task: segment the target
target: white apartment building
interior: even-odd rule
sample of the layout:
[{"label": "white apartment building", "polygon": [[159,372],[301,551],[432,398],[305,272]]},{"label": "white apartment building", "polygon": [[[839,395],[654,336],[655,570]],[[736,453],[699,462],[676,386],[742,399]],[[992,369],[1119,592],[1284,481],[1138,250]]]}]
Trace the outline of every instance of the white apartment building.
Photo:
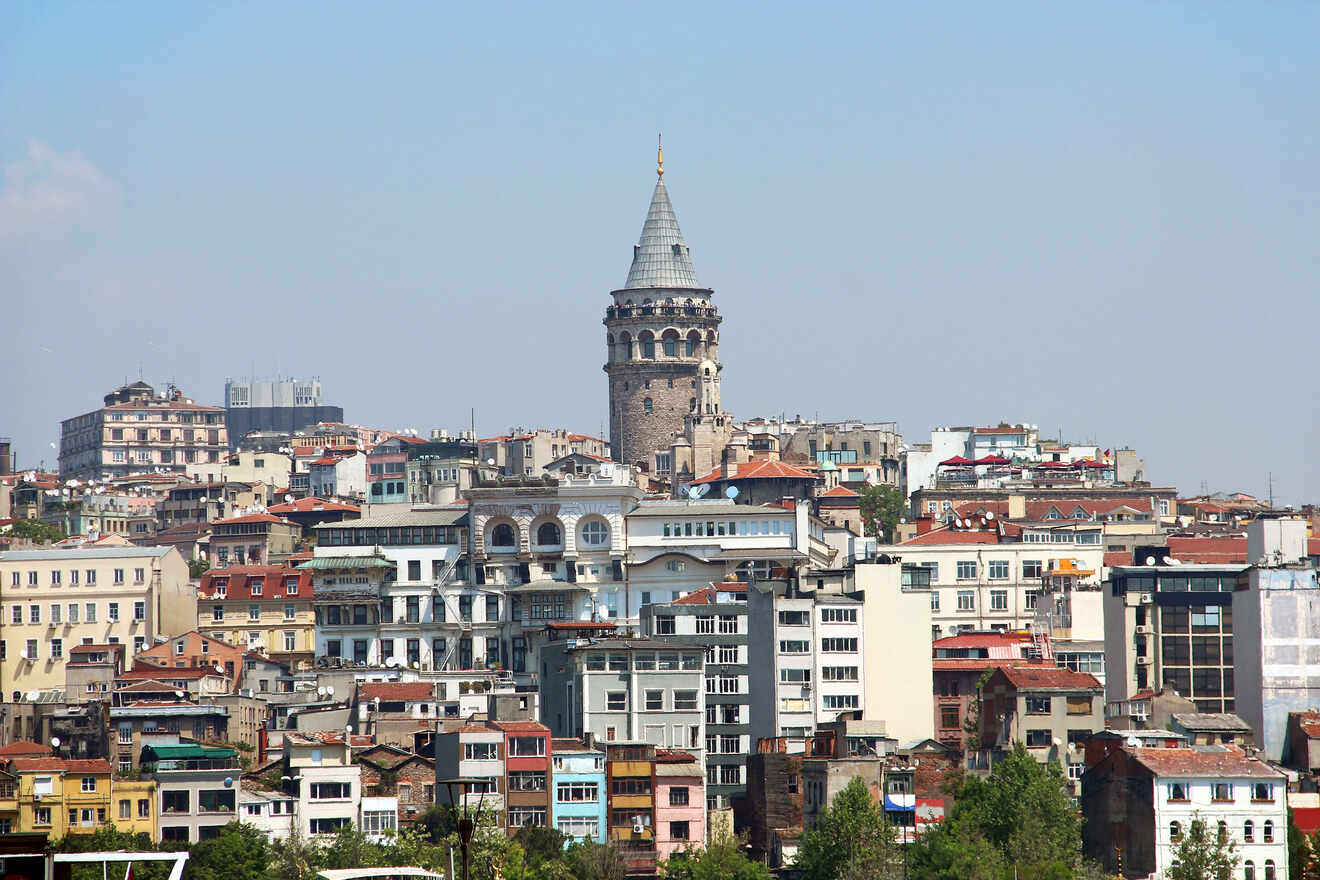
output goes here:
[{"label": "white apartment building", "polygon": [[[1123,854],[1124,871],[1147,871],[1161,878],[1173,862],[1174,848],[1196,817],[1206,822],[1212,832],[1225,835],[1236,844],[1236,853],[1241,859],[1232,876],[1246,880],[1284,880],[1288,875],[1286,776],[1261,760],[1248,756],[1231,746],[1204,746],[1193,748],[1154,748],[1126,747],[1112,752],[1086,771],[1082,778],[1082,807],[1088,819],[1083,828],[1083,851],[1112,871],[1116,849]],[[1127,829],[1114,840],[1112,828]],[[1134,812],[1132,804],[1144,805]]]},{"label": "white apartment building", "polygon": [[806,736],[819,724],[862,713],[865,702],[865,656],[862,602],[848,596],[818,592],[786,596],[751,588],[748,594],[749,653],[752,740],[763,737]]},{"label": "white apartment building", "polygon": [[303,837],[334,833],[343,827],[359,822],[361,801],[361,767],[351,762],[350,747],[344,734],[337,732],[299,733],[287,732],[284,737],[284,776],[290,777],[284,783],[286,792],[297,795],[295,820]]},{"label": "white apartment building", "polygon": [[1075,560],[1076,567],[1093,573],[1079,580],[1080,590],[1073,593],[1071,601],[1076,606],[1065,610],[1069,617],[1081,625],[1092,621],[1095,625],[1072,635],[1074,639],[1102,640],[1103,634],[1100,612],[1104,546],[1057,546],[1028,543],[1000,543],[994,531],[951,531],[928,534],[902,544],[879,548],[882,553],[899,556],[904,566],[919,566],[929,570],[932,639],[967,631],[1004,630],[1024,630],[1036,617],[1036,601],[1048,572],[1061,567],[1061,559]]},{"label": "white apartment building", "polygon": [[240,822],[251,825],[263,833],[271,842],[287,839],[292,832],[297,799],[282,792],[245,787],[240,790],[238,796],[239,809],[238,814]]}]

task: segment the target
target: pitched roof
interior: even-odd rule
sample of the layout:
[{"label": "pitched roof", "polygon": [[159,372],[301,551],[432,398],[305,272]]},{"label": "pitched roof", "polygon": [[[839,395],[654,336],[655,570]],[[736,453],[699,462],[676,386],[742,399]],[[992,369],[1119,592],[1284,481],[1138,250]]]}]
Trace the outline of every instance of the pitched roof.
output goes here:
[{"label": "pitched roof", "polygon": [[932,647],[936,649],[949,648],[990,647],[1010,646],[1031,641],[1031,637],[1028,633],[1014,632],[970,632],[943,637],[932,642]]},{"label": "pitched roof", "polygon": [[623,289],[654,288],[700,288],[688,247],[684,240],[662,176],[657,181]]},{"label": "pitched roof", "polygon": [[1198,777],[1222,778],[1245,777],[1284,779],[1284,774],[1259,760],[1247,757],[1243,752],[1229,746],[1223,746],[1213,750],[1192,748],[1134,748],[1128,749],[1135,760],[1159,777]]},{"label": "pitched roof", "polygon": [[278,517],[268,513],[255,513],[228,518],[214,521],[212,525],[221,525],[242,524],[262,522],[285,522]]},{"label": "pitched roof", "polygon": [[[226,583],[225,598],[231,600],[255,598],[260,599],[282,599],[288,597],[286,578],[292,578],[297,580],[295,597],[306,597],[311,595],[312,582],[310,573],[287,566],[263,565],[246,565],[207,570],[203,575],[199,589],[200,598],[216,599],[219,581]],[[251,591],[255,580],[263,582],[261,594],[254,597]]]},{"label": "pitched roof", "polygon": [[0,747],[0,757],[12,758],[22,756],[43,756],[50,755],[52,751],[50,747],[32,741],[20,740]]},{"label": "pitched roof", "polygon": [[900,546],[923,545],[969,544],[999,544],[999,536],[996,530],[958,530],[946,528],[940,528],[901,542]]},{"label": "pitched roof", "polygon": [[840,485],[818,495],[817,498],[860,498],[859,493]]},{"label": "pitched roof", "polygon": [[303,513],[327,511],[334,512],[361,512],[358,507],[336,501],[323,499],[315,496],[312,496],[274,505],[267,508],[270,513],[280,515],[292,513]]},{"label": "pitched roof", "polygon": [[690,482],[696,484],[728,480],[763,479],[801,479],[814,481],[819,479],[817,474],[780,461],[768,460],[759,460],[722,466]]},{"label": "pitched roof", "polygon": [[489,722],[497,728],[509,733],[524,733],[549,734],[551,730],[541,722],[525,720],[515,720],[511,721],[497,721]]},{"label": "pitched roof", "polygon": [[1081,673],[1065,668],[1032,666],[1030,667],[1003,667],[1001,671],[1012,685],[1019,690],[1103,690],[1102,686],[1092,674]]},{"label": "pitched roof", "polygon": [[107,760],[101,759],[65,759],[50,757],[19,758],[12,761],[11,770],[18,772],[25,771],[62,771],[70,773],[81,773],[108,774],[112,772],[111,766]]},{"label": "pitched roof", "polygon": [[434,688],[429,682],[382,682],[378,683],[364,683],[358,687],[358,701],[371,701],[377,698],[384,702],[409,702],[430,701],[434,699]]}]

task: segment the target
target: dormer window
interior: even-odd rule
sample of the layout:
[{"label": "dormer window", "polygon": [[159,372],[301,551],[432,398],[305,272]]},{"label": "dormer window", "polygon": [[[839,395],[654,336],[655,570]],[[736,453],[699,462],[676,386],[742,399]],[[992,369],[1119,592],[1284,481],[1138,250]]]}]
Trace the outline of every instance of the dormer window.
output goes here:
[{"label": "dormer window", "polygon": [[285,590],[287,595],[294,596],[298,594],[298,578],[296,577],[285,578]]},{"label": "dormer window", "polygon": [[250,594],[253,596],[260,596],[263,594],[264,584],[264,578],[253,578],[250,583]]}]

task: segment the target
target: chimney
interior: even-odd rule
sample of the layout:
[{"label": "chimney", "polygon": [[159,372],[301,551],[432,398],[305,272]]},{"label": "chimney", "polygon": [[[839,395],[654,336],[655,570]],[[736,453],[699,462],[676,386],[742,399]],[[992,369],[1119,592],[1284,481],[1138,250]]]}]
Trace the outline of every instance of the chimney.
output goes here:
[{"label": "chimney", "polygon": [[1024,495],[1010,495],[1008,501],[1008,518],[1012,520],[1025,518],[1026,514],[1026,504]]}]

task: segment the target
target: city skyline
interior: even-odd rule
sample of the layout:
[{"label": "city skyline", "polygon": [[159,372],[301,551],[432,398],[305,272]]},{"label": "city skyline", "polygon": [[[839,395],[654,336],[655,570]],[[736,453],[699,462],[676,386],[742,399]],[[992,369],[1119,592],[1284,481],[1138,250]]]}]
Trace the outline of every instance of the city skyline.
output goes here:
[{"label": "city skyline", "polygon": [[[1295,360],[1316,315],[1311,247],[1316,160],[1299,147],[1315,134],[1299,85],[1317,65],[1305,50],[1316,12],[1284,6],[1267,19],[1233,11],[1137,10],[1100,22],[965,10],[954,26],[922,13],[847,11],[809,21],[676,14],[639,36],[628,13],[602,13],[594,29],[526,14],[506,27],[498,56],[531,53],[506,72],[471,45],[433,56],[424,37],[441,25],[419,8],[414,36],[397,20],[355,18],[350,11],[306,24],[295,12],[175,11],[133,27],[109,11],[11,10],[0,70],[15,88],[2,94],[0,275],[18,338],[0,358],[11,378],[0,398],[22,465],[53,464],[60,420],[91,409],[121,378],[171,379],[198,402],[221,405],[224,377],[244,373],[319,376],[350,422],[389,428],[465,427],[475,406],[479,434],[542,424],[597,434],[607,419],[600,311],[623,279],[650,186],[655,130],[666,132],[666,178],[693,257],[723,316],[724,403],[737,419],[778,414],[897,420],[909,444],[940,425],[1034,420],[1046,435],[1138,450],[1156,484],[1266,494],[1271,471],[1277,500],[1301,505],[1320,491],[1320,466],[1304,453],[1317,440],[1316,420]],[[428,115],[426,82],[467,74],[470,80]],[[349,77],[333,58],[354,46],[373,61]],[[751,31],[712,61],[704,35]],[[751,44],[794,48],[792,76]],[[450,26],[483,33],[494,24],[468,9]],[[660,79],[631,59],[673,60]],[[1054,39],[1085,25],[1090,39]],[[1002,43],[992,52],[978,27]]]}]

